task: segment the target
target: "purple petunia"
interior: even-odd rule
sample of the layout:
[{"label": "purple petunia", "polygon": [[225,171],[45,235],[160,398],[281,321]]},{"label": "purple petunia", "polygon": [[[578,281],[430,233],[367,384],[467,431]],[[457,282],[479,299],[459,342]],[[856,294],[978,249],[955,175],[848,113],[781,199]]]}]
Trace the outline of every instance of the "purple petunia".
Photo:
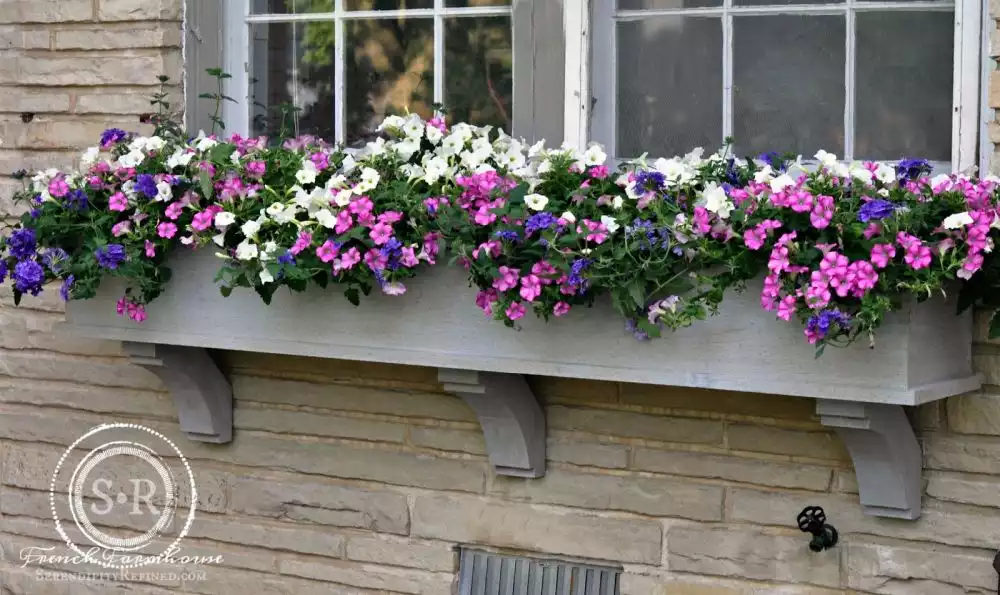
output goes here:
[{"label": "purple petunia", "polygon": [[65,203],[68,208],[79,211],[83,211],[87,209],[89,205],[88,198],[86,194],[83,190],[77,189],[69,192],[65,199]]},{"label": "purple petunia", "polygon": [[52,273],[57,275],[61,273],[61,263],[69,258],[67,254],[62,248],[52,248],[42,252],[41,254],[42,262]]},{"label": "purple petunia", "polygon": [[494,237],[498,238],[502,240],[510,242],[514,242],[518,241],[519,237],[517,232],[513,230],[501,230],[494,233]]},{"label": "purple petunia", "polygon": [[112,128],[104,131],[101,136],[101,145],[103,148],[107,148],[116,143],[126,138],[129,135],[125,131],[117,128]]},{"label": "purple petunia", "polygon": [[6,278],[8,271],[8,266],[6,260],[0,260],[0,284],[2,284]]},{"label": "purple petunia", "polygon": [[296,261],[294,256],[291,251],[287,251],[276,259],[278,262],[285,265],[295,265]]},{"label": "purple petunia", "polygon": [[542,229],[548,229],[556,225],[557,225],[558,220],[552,213],[546,212],[542,212],[531,216],[525,221],[525,234],[530,235]]},{"label": "purple petunia", "polygon": [[158,193],[156,182],[153,176],[148,174],[142,174],[137,177],[135,184],[135,189],[139,192],[150,198],[155,198]]},{"label": "purple petunia", "polygon": [[36,248],[36,236],[34,230],[30,228],[23,228],[14,231],[8,239],[7,244],[10,254],[18,260],[24,260],[33,256]]},{"label": "purple petunia", "polygon": [[638,187],[644,190],[652,190],[654,191],[662,189],[666,181],[666,178],[664,174],[658,171],[641,171],[636,174],[636,183]]},{"label": "purple petunia", "polygon": [[70,292],[74,283],[75,279],[74,275],[69,275],[64,281],[59,290],[60,296],[64,301],[70,301]]},{"label": "purple petunia", "polygon": [[12,276],[15,282],[15,290],[21,293],[29,293],[32,295],[37,295],[41,292],[43,284],[45,280],[45,272],[41,265],[33,260],[22,260],[15,265],[14,271]]},{"label": "purple petunia", "polygon": [[820,339],[825,338],[829,332],[832,325],[836,324],[841,331],[846,331],[850,328],[852,321],[850,316],[842,312],[838,309],[826,309],[808,319],[806,327],[807,332],[814,334]]},{"label": "purple petunia", "polygon": [[880,220],[890,216],[895,212],[897,205],[889,201],[877,199],[865,203],[860,209],[858,213],[858,220],[863,223],[867,223],[871,221]]},{"label": "purple petunia", "polygon": [[[379,250],[381,256],[387,258],[386,269],[392,271],[399,268],[399,261],[402,255],[401,249],[402,245],[400,241],[393,237],[388,240]],[[384,283],[380,282],[380,286]]]},{"label": "purple petunia", "polygon": [[98,248],[95,252],[95,256],[100,266],[106,269],[116,269],[120,263],[124,261],[126,257],[126,252],[124,246],[117,244],[112,244]]},{"label": "purple petunia", "polygon": [[897,178],[901,181],[915,180],[931,172],[931,167],[928,161],[924,159],[903,159],[897,164],[896,169]]}]

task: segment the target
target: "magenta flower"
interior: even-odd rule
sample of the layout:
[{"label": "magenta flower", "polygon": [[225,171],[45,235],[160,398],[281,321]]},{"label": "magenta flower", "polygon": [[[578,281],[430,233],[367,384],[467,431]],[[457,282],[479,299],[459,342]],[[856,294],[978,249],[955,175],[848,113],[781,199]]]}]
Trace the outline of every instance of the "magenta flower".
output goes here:
[{"label": "magenta flower", "polygon": [[743,237],[745,245],[751,250],[759,250],[764,244],[766,237],[766,232],[760,224],[756,226],[746,230]]},{"label": "magenta flower", "polygon": [[374,205],[370,198],[365,195],[354,200],[349,204],[348,208],[351,213],[361,218],[367,217],[373,209]]},{"label": "magenta flower", "polygon": [[531,274],[523,277],[520,279],[521,284],[520,295],[525,301],[532,302],[541,294],[541,280],[537,275]]},{"label": "magenta flower", "polygon": [[915,270],[917,270],[929,267],[932,261],[932,253],[930,248],[920,243],[911,243],[908,248],[904,257],[904,261],[908,264]]},{"label": "magenta flower", "polygon": [[545,285],[551,285],[554,281],[553,277],[559,272],[557,270],[550,262],[543,260],[534,264],[531,269],[531,273],[539,277],[542,284]]},{"label": "magenta flower", "polygon": [[797,190],[789,195],[788,200],[788,205],[794,212],[803,213],[812,210],[814,202],[813,200],[813,196],[806,191],[802,190]]},{"label": "magenta flower", "polygon": [[63,176],[60,175],[50,181],[48,186],[49,194],[55,197],[61,198],[66,196],[69,192],[69,187]]},{"label": "magenta flower", "polygon": [[333,269],[335,274],[345,270],[350,270],[361,261],[361,256],[359,251],[356,247],[352,247],[345,252],[341,257],[334,260]]},{"label": "magenta flower", "polygon": [[123,221],[115,224],[112,228],[112,233],[114,237],[119,237],[128,233],[131,231],[131,221]]},{"label": "magenta flower", "polygon": [[354,221],[351,213],[347,210],[342,210],[338,213],[334,230],[338,234],[343,234],[350,230],[354,226]]},{"label": "magenta flower", "polygon": [[316,251],[316,255],[322,262],[327,263],[332,261],[339,255],[339,246],[330,240],[326,240]]},{"label": "magenta flower", "polygon": [[401,255],[399,261],[404,267],[411,268],[417,266],[420,262],[415,253],[415,248],[412,246],[409,246],[400,248]]},{"label": "magenta flower", "polygon": [[473,250],[472,255],[474,259],[478,259],[480,254],[484,252],[491,257],[494,258],[498,257],[501,253],[502,249],[502,243],[495,240],[490,240],[480,244],[477,248]]},{"label": "magenta flower", "polygon": [[312,162],[316,167],[317,170],[321,171],[325,169],[329,166],[329,161],[328,157],[325,153],[320,152],[314,153],[309,157]]},{"label": "magenta flower", "polygon": [[833,196],[821,195],[817,196],[810,215],[810,221],[813,226],[818,229],[824,229],[829,226],[834,214],[835,208]]},{"label": "magenta flower", "polygon": [[863,233],[864,239],[870,239],[882,233],[881,225],[875,221],[869,223]]},{"label": "magenta flower", "polygon": [[155,244],[149,240],[145,240],[144,248],[145,250],[145,255],[149,258],[155,257]]},{"label": "magenta flower", "polygon": [[812,276],[812,282],[807,289],[805,296],[805,301],[808,307],[812,309],[822,309],[828,305],[832,297],[829,287],[822,274],[817,271],[813,271]]},{"label": "magenta flower", "polygon": [[300,231],[295,242],[289,250],[293,255],[297,255],[308,248],[312,245],[312,234],[307,231]]},{"label": "magenta flower", "polygon": [[119,212],[127,211],[128,203],[125,194],[121,192],[117,192],[109,198],[109,210]]},{"label": "magenta flower", "polygon": [[371,230],[369,234],[375,245],[380,246],[385,244],[393,237],[393,230],[391,226],[384,223],[377,223]]},{"label": "magenta flower", "polygon": [[212,226],[215,215],[214,211],[207,210],[197,213],[193,218],[191,226],[195,231],[204,231]]},{"label": "magenta flower", "polygon": [[[603,165],[599,165],[590,168],[589,172],[589,176],[594,179],[598,179],[601,180],[607,178],[609,174],[609,170],[607,166]],[[568,310],[568,304],[567,307]]]},{"label": "magenta flower", "polygon": [[369,250],[364,254],[363,259],[364,263],[373,271],[380,271],[384,269],[388,263],[388,256],[381,254],[381,251],[373,250]]},{"label": "magenta flower", "polygon": [[123,317],[127,309],[128,301],[127,297],[123,295],[123,297],[119,299],[116,303],[116,314]]},{"label": "magenta flower", "polygon": [[478,307],[483,310],[484,314],[488,316],[492,316],[492,305],[498,301],[498,295],[496,290],[492,289],[477,292],[476,300],[475,302]]},{"label": "magenta flower", "polygon": [[961,269],[957,272],[957,276],[967,280],[971,278],[973,274],[980,270],[984,262],[984,256],[980,253],[970,253],[965,260]]},{"label": "magenta flower", "polygon": [[860,260],[852,263],[849,268],[848,276],[853,285],[853,294],[857,297],[862,297],[870,290],[874,288],[878,280],[878,274],[871,262]]},{"label": "magenta flower", "polygon": [[782,320],[789,321],[796,310],[796,298],[792,295],[788,295],[780,300],[777,310],[777,317]]},{"label": "magenta flower", "polygon": [[710,213],[703,207],[699,206],[695,208],[692,220],[693,228],[696,233],[700,235],[708,234],[712,228],[710,221]]},{"label": "magenta flower", "polygon": [[872,263],[878,268],[886,268],[896,253],[895,247],[891,244],[877,244],[872,247],[870,258]]},{"label": "magenta flower", "polygon": [[177,232],[177,228],[176,224],[169,222],[161,222],[157,227],[157,232],[159,237],[169,239],[175,236]]},{"label": "magenta flower", "polygon": [[519,274],[517,270],[506,266],[500,266],[498,270],[501,276],[493,281],[493,288],[502,292],[515,288],[518,284],[519,278]]},{"label": "magenta flower", "polygon": [[566,315],[570,310],[570,306],[567,302],[559,301],[554,305],[553,310],[553,314],[558,317]]},{"label": "magenta flower", "polygon": [[522,318],[525,314],[526,311],[524,306],[519,302],[513,302],[506,310],[505,312],[508,318],[513,321]]},{"label": "magenta flower", "polygon": [[179,202],[173,202],[165,209],[165,213],[166,217],[172,220],[177,220],[183,211],[183,205]]},{"label": "magenta flower", "polygon": [[484,226],[491,224],[496,221],[497,215],[491,212],[486,204],[478,208],[475,213],[474,218],[475,223],[479,225]]},{"label": "magenta flower", "polygon": [[777,245],[772,250],[769,258],[768,269],[775,274],[779,273],[785,270],[790,265],[789,256],[789,250],[787,246],[781,245]]},{"label": "magenta flower", "polygon": [[260,179],[266,172],[266,163],[263,161],[252,161],[247,163],[245,168],[249,176]]},{"label": "magenta flower", "polygon": [[386,211],[378,216],[377,221],[379,223],[391,225],[401,220],[403,216],[402,212],[394,211]]},{"label": "magenta flower", "polygon": [[589,242],[593,242],[597,244],[602,244],[608,238],[608,231],[606,226],[600,222],[587,219],[583,219],[583,223],[591,233],[587,234],[586,239]]}]

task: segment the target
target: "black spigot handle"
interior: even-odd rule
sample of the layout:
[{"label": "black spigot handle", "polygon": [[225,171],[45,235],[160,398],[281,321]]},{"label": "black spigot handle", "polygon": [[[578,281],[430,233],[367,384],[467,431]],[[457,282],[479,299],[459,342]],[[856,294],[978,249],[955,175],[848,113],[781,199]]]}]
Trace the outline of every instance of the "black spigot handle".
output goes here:
[{"label": "black spigot handle", "polygon": [[825,511],[820,506],[808,506],[801,511],[797,517],[797,523],[800,530],[813,535],[809,545],[810,551],[819,552],[834,547],[839,539],[839,534],[834,527],[826,523]]}]

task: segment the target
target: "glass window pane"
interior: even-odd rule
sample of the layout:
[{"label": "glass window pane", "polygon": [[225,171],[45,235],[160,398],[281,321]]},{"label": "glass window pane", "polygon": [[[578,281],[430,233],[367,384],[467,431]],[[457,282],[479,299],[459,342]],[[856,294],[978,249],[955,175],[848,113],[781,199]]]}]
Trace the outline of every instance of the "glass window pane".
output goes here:
[{"label": "glass window pane", "polygon": [[334,12],[334,0],[252,0],[251,5],[251,14],[300,14],[313,13]]},{"label": "glass window pane", "polygon": [[719,7],[723,6],[722,0],[618,0],[617,7],[620,10],[668,9]]},{"label": "glass window pane", "polygon": [[[284,131],[287,135],[312,134],[333,140],[335,128],[333,101],[334,85],[334,22],[306,23],[255,24],[251,28],[251,70],[252,128],[254,133],[275,136]],[[296,113],[291,110],[292,106],[299,109]]]},{"label": "glass window pane", "polygon": [[376,129],[387,114],[403,114],[407,110],[428,118],[432,115],[433,95],[433,19],[382,19],[376,20],[360,19],[346,22],[346,83],[345,87],[346,141],[350,146],[358,146],[374,139]]},{"label": "glass window pane", "polygon": [[720,18],[709,17],[661,16],[619,23],[617,33],[617,156],[634,157],[646,152],[655,157],[685,153],[697,146],[714,149],[722,142],[722,31]]},{"label": "glass window pane", "polygon": [[349,11],[358,10],[393,10],[416,9],[431,9],[434,5],[434,0],[345,0],[344,3],[345,10]]},{"label": "glass window pane", "polygon": [[445,0],[445,6],[450,8],[457,7],[474,7],[497,6],[509,6],[512,4],[512,0]]},{"label": "glass window pane", "polygon": [[[826,4],[843,4],[845,0],[733,0],[733,6],[768,6],[791,5]],[[903,1],[912,1],[910,0],[900,0]]]},{"label": "glass window pane", "polygon": [[892,12],[862,12],[857,14],[855,157],[862,159],[893,159],[905,157],[915,157],[947,161],[951,160],[954,16],[952,12]]},{"label": "glass window pane", "polygon": [[811,156],[820,148],[842,155],[844,143],[846,37],[845,16],[774,15],[734,17],[733,78],[734,135],[736,152],[741,155],[756,155],[767,151],[790,152]]},{"label": "glass window pane", "polygon": [[501,16],[477,18],[465,17],[447,19],[445,33],[445,94],[444,103],[451,122],[464,121],[479,125],[493,125],[510,133],[511,127],[513,92],[513,72],[512,29],[510,17]]}]

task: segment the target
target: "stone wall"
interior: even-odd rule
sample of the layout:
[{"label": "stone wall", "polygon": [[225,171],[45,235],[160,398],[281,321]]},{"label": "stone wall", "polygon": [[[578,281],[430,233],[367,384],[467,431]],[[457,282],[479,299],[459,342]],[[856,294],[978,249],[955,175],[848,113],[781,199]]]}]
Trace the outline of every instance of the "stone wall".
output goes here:
[{"label": "stone wall", "polygon": [[[172,405],[155,376],[126,362],[118,344],[56,336],[61,306],[54,291],[14,309],[9,294],[0,292],[0,538],[3,593],[41,595],[132,593],[144,595],[245,593],[279,595],[404,593],[447,594],[455,589],[456,546],[466,544],[503,552],[580,560],[624,568],[621,589],[625,595],[824,595],[859,593],[950,595],[996,592],[997,576],[990,564],[1000,541],[1000,344],[978,343],[976,361],[989,383],[985,391],[913,411],[925,456],[923,517],[915,522],[862,517],[851,465],[840,439],[819,425],[809,399],[534,378],[531,385],[544,402],[549,422],[548,474],[536,480],[494,476],[488,464],[479,427],[465,403],[441,391],[433,370],[233,353],[215,354],[234,385],[236,438],[231,445],[214,446],[185,441],[178,430]],[[180,80],[180,0],[0,0],[0,175],[22,167],[69,166],[107,125],[134,129],[160,73]],[[194,468],[199,490],[199,514],[184,549],[225,558],[200,581],[41,583],[17,561],[21,547],[60,545],[48,511],[48,479],[63,448],[92,426],[111,420],[133,421],[157,428],[178,441]],[[821,504],[842,536],[840,547],[820,554],[809,553],[806,537],[794,527],[796,512],[808,504]],[[0,178],[0,206],[9,212],[10,179]]]}]

